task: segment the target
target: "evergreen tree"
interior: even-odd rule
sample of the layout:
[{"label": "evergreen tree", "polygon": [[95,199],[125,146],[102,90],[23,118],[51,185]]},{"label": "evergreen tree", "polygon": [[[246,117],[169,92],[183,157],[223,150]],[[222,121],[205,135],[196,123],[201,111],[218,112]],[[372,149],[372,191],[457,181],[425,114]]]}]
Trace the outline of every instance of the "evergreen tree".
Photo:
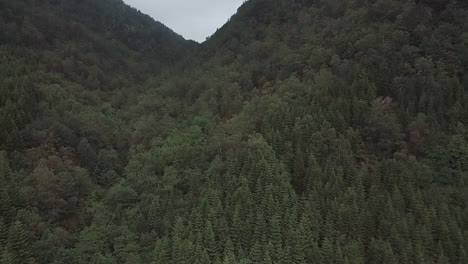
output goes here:
[{"label": "evergreen tree", "polygon": [[321,259],[322,263],[330,263],[330,264],[334,262],[334,249],[332,241],[327,237],[326,236],[322,243],[321,250]]},{"label": "evergreen tree", "polygon": [[1,263],[8,264],[14,264],[18,263],[18,261],[15,257],[13,253],[7,248],[5,248],[4,250],[3,248],[2,254],[0,259],[1,261]]},{"label": "evergreen tree", "polygon": [[206,221],[206,223],[203,235],[203,241],[206,252],[210,258],[212,262],[214,262],[219,258],[218,253],[218,246],[216,242],[216,238],[213,229],[212,225],[210,221]]},{"label": "evergreen tree", "polygon": [[8,228],[6,224],[3,219],[3,218],[0,217],[0,245],[6,245],[8,240]]},{"label": "evergreen tree", "polygon": [[32,254],[28,235],[24,226],[21,222],[16,221],[9,227],[8,238],[8,247],[17,262],[23,263],[28,262]]},{"label": "evergreen tree", "polygon": [[262,263],[264,259],[264,251],[261,245],[261,243],[260,241],[256,241],[250,252],[250,260],[254,263]]},{"label": "evergreen tree", "polygon": [[468,73],[468,5],[459,0],[389,1],[339,0],[320,1],[246,0],[228,22],[201,45],[185,40],[160,23],[117,0],[20,1],[0,0],[0,262],[5,263],[238,263],[467,263],[467,205],[468,138]]}]

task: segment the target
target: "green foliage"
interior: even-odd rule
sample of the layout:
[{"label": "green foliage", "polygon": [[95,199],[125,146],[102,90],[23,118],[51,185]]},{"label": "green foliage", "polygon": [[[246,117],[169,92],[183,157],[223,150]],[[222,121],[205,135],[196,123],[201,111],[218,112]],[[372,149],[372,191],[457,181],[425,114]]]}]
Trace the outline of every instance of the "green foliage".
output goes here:
[{"label": "green foliage", "polygon": [[6,256],[9,260],[6,261],[11,261],[11,258],[13,258],[15,262],[22,263],[27,263],[32,255],[30,243],[30,239],[27,234],[24,226],[18,221],[12,223],[9,230],[8,235],[8,244],[5,246]]},{"label": "green foliage", "polygon": [[107,193],[105,200],[111,207],[115,207],[119,205],[126,206],[128,206],[138,201],[138,194],[129,186],[124,182],[122,182],[112,187]]},{"label": "green foliage", "polygon": [[22,1],[0,0],[0,263],[214,263],[296,263],[467,263],[467,252],[468,113],[467,78],[468,11],[464,1],[370,1],[246,0],[234,17],[198,48],[161,24],[116,0],[39,0]]}]

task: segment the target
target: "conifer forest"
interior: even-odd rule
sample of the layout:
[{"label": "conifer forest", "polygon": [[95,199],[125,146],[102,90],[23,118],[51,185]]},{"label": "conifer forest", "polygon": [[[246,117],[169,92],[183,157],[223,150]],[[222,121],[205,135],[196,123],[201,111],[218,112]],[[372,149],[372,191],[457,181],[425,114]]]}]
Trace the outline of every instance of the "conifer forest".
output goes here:
[{"label": "conifer forest", "polygon": [[228,22],[202,43],[187,40],[167,27],[120,0],[0,0],[0,264],[364,264],[468,264],[468,0],[246,0]]}]

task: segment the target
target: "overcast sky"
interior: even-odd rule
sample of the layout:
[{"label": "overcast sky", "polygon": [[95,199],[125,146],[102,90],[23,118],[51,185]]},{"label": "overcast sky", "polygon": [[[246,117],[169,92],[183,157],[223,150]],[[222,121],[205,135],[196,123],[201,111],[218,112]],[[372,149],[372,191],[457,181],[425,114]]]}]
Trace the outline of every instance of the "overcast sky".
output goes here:
[{"label": "overcast sky", "polygon": [[134,7],[142,12],[151,16],[156,20],[161,22],[185,38],[194,40],[202,43],[207,37],[212,35],[216,30],[226,23],[231,16],[236,13],[237,9],[245,0],[123,0],[129,5]]}]

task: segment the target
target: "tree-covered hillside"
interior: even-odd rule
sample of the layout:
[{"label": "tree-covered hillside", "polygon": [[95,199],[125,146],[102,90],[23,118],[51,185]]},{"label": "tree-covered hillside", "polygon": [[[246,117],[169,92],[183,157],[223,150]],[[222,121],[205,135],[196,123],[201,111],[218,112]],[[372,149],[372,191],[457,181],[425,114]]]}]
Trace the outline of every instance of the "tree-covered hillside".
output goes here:
[{"label": "tree-covered hillside", "polygon": [[[3,44],[0,103],[3,128],[0,164],[0,233],[2,263],[211,263],[216,264],[247,263],[316,263],[337,264],[412,263],[468,263],[468,4],[461,0],[246,0],[228,23],[198,48],[180,39],[177,43],[185,51],[145,56],[156,50],[128,36],[150,37],[163,29],[132,9],[124,8],[120,1],[30,1],[25,4],[0,0],[2,14],[0,39]],[[40,24],[58,25],[55,31],[48,27],[44,47],[28,41],[29,33],[13,34],[19,28],[23,31],[28,17],[36,17],[33,28],[42,33]],[[152,72],[152,65],[165,56],[179,63],[163,65],[164,71]],[[65,23],[76,24],[85,33],[66,36]],[[132,35],[121,27],[130,22],[135,24]],[[102,70],[93,86],[88,77]],[[177,47],[165,41],[161,50]],[[89,53],[99,59],[86,61]],[[64,16],[50,15],[51,9]]]},{"label": "tree-covered hillside", "polygon": [[[110,0],[100,1],[42,1],[36,0],[20,1],[0,0],[0,23],[1,91],[0,95],[1,113],[0,146],[6,150],[19,152],[29,147],[36,145],[52,134],[68,146],[75,146],[85,134],[94,133],[94,143],[108,145],[113,140],[111,135],[103,135],[107,133],[118,133],[117,125],[124,116],[116,113],[135,102],[142,82],[152,75],[158,74],[175,62],[182,59],[196,44],[187,41],[161,24],[127,6],[121,1]],[[91,123],[114,126],[114,129],[89,131]],[[112,145],[124,143],[119,140]],[[46,133],[53,126],[52,133]],[[43,135],[38,135],[38,131],[42,131]]]},{"label": "tree-covered hillside", "polygon": [[[166,27],[118,1],[80,1],[0,0],[0,220],[0,263],[52,263],[59,247],[75,244],[73,236],[91,221],[91,213],[87,211],[93,196],[116,182],[125,166],[131,132],[129,124],[132,117],[128,109],[137,102],[137,96],[143,89],[142,84],[149,77],[164,71],[171,65],[183,59],[197,44],[187,41]],[[50,239],[61,233],[71,241]],[[89,160],[88,153],[94,154],[96,160]]]}]

